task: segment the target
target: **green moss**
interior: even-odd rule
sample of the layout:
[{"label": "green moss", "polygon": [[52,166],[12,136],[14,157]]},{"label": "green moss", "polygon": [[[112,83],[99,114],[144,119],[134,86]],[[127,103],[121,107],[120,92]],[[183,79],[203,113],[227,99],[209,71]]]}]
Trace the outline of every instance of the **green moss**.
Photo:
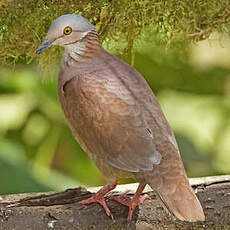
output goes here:
[{"label": "green moss", "polygon": [[[2,64],[13,65],[16,63],[30,63],[35,57],[35,51],[43,39],[50,25],[55,18],[66,13],[73,13],[80,14],[89,19],[91,23],[95,24],[98,30],[101,40],[108,44],[112,43],[114,47],[119,47],[118,51],[128,53],[133,49],[134,45],[138,46],[139,42],[135,43],[142,35],[148,31],[146,38],[151,41],[158,42],[168,47],[173,47],[179,44],[183,44],[187,46],[192,43],[208,38],[212,32],[229,32],[230,26],[230,7],[229,0],[208,0],[210,1],[198,0],[189,1],[185,0],[167,0],[163,1],[155,0],[99,0],[95,1],[83,0],[79,1],[71,0],[52,0],[48,1],[42,0],[23,0],[19,1],[11,0],[1,0],[0,7],[0,61]],[[56,61],[61,53],[59,48],[52,48],[39,58],[41,65],[47,66]],[[124,44],[122,47],[121,40]]]}]

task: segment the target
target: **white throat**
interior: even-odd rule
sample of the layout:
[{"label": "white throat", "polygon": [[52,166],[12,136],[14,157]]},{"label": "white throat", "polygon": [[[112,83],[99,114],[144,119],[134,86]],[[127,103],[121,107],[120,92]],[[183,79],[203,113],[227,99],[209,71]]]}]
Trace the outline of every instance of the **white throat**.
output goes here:
[{"label": "white throat", "polygon": [[81,41],[68,45],[65,46],[65,49],[63,57],[63,62],[66,63],[68,62],[69,58],[70,57],[75,60],[78,61],[81,57],[81,56],[85,51],[85,43],[84,41]]}]

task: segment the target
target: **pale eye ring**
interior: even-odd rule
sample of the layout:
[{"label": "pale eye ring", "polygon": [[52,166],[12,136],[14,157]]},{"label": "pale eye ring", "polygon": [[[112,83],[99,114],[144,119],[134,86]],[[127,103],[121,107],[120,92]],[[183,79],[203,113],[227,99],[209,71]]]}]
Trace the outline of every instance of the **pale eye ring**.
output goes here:
[{"label": "pale eye ring", "polygon": [[64,28],[63,33],[66,35],[68,35],[72,33],[72,28],[68,26]]}]

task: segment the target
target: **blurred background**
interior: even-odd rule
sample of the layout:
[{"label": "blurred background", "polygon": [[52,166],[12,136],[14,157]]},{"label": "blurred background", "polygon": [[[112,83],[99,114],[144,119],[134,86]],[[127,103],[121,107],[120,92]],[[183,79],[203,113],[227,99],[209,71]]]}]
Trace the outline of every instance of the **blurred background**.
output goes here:
[{"label": "blurred background", "polygon": [[[104,46],[109,50],[136,68],[146,79],[155,93],[171,126],[175,133],[179,146],[184,164],[189,177],[197,177],[224,174],[230,173],[230,38],[226,35],[219,36],[216,32],[207,40],[201,41],[191,46],[183,53],[179,49],[169,50],[159,44],[151,45],[146,41],[139,45],[137,49],[127,55],[119,55],[114,47]],[[57,97],[57,80],[58,68],[54,65],[49,72],[41,70],[36,61],[26,65],[23,61],[12,69],[0,66],[0,194],[57,190],[79,186],[99,186],[105,183],[102,175],[74,139],[67,125]]]}]

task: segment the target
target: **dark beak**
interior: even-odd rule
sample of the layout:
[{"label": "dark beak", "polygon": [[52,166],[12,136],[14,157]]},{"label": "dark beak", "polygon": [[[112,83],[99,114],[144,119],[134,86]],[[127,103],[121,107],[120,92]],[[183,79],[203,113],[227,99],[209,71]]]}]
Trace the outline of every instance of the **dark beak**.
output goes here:
[{"label": "dark beak", "polygon": [[41,54],[44,50],[50,47],[54,41],[55,40],[46,40],[37,48],[36,52],[36,56],[37,55]]}]

